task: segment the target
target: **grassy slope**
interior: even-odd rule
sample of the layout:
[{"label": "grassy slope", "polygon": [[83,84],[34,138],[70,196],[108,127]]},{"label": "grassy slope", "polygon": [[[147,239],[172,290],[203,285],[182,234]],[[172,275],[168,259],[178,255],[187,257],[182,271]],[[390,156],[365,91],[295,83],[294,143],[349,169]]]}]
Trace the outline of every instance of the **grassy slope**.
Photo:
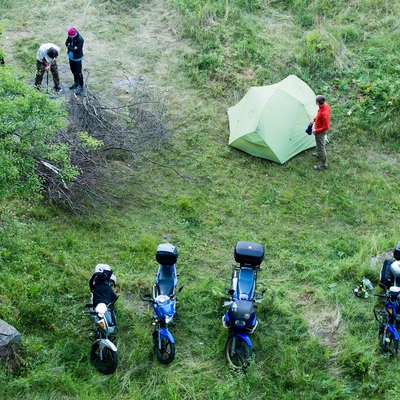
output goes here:
[{"label": "grassy slope", "polygon": [[[350,133],[342,118],[348,109],[333,103],[334,126],[329,152],[331,169],[322,174],[314,174],[310,152],[299,155],[282,166],[250,157],[227,147],[228,131],[226,109],[236,101],[235,93],[228,90],[225,97],[215,97],[201,86],[193,84],[181,69],[182,56],[196,46],[179,39],[179,16],[168,3],[154,2],[124,14],[105,10],[104,6],[83,1],[66,1],[57,5],[37,0],[28,8],[16,2],[6,12],[5,45],[11,64],[19,64],[33,76],[35,45],[48,40],[62,45],[66,27],[74,23],[85,36],[87,53],[84,65],[89,72],[92,89],[119,93],[113,84],[115,78],[142,76],[169,92],[171,112],[181,115],[177,137],[165,153],[156,155],[158,161],[173,163],[191,179],[189,183],[168,170],[148,165],[130,185],[136,200],[121,210],[106,210],[105,215],[79,221],[54,210],[18,202],[6,205],[18,217],[2,238],[2,280],[0,284],[0,317],[17,327],[23,334],[26,366],[16,377],[4,370],[0,371],[1,390],[7,399],[110,399],[235,399],[239,392],[242,397],[298,399],[376,398],[398,392],[394,376],[400,372],[396,363],[389,363],[376,352],[375,329],[371,311],[375,300],[358,301],[351,291],[365,274],[376,284],[379,266],[370,262],[370,258],[387,251],[398,238],[397,154],[356,138],[363,133],[354,128]],[[261,278],[270,287],[265,302],[257,309],[261,324],[253,336],[256,361],[245,375],[233,373],[226,366],[222,352],[226,334],[220,325],[222,280],[229,277],[233,246],[239,240],[253,240],[266,245],[267,255]],[[177,245],[181,253],[178,266],[185,289],[180,296],[180,320],[173,329],[177,342],[177,358],[169,367],[159,365],[151,353],[149,312],[139,301],[139,294],[151,286],[155,271],[154,252],[157,244],[167,240]],[[94,265],[99,262],[108,262],[113,266],[119,281],[120,301],[118,305],[120,367],[112,377],[101,377],[88,363],[87,321],[79,314],[87,297],[87,281]],[[268,32],[274,40],[284,22],[296,41],[301,35],[293,22],[288,23],[284,10],[276,9],[268,15]],[[39,22],[44,12],[59,16],[51,31]],[[277,43],[270,51],[279,60],[288,58],[285,48]],[[71,80],[65,58],[60,62],[65,87]],[[287,64],[282,61],[271,74],[271,81],[282,78],[278,71]],[[117,47],[117,62],[108,62]]]}]

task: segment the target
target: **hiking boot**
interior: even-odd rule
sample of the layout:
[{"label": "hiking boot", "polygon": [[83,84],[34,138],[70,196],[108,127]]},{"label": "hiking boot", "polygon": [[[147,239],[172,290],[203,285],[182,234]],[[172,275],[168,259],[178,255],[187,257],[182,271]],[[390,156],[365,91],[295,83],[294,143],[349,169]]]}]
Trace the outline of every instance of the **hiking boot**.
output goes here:
[{"label": "hiking boot", "polygon": [[326,165],[314,165],[314,169],[319,171],[323,169],[327,169],[329,167]]},{"label": "hiking boot", "polygon": [[55,85],[54,90],[58,93],[62,91],[62,87],[60,86],[56,86]]},{"label": "hiking boot", "polygon": [[318,157],[318,153],[317,152],[313,152],[312,155],[314,157]]},{"label": "hiking boot", "polygon": [[78,86],[76,90],[75,89],[75,94],[78,95],[82,94],[83,90],[83,87],[82,86]]},{"label": "hiking boot", "polygon": [[70,87],[69,85],[69,90],[72,90],[78,87],[78,85],[75,81]]},{"label": "hiking boot", "polygon": [[34,85],[35,89],[38,89],[36,90],[41,91],[41,85],[35,85],[35,87]]}]

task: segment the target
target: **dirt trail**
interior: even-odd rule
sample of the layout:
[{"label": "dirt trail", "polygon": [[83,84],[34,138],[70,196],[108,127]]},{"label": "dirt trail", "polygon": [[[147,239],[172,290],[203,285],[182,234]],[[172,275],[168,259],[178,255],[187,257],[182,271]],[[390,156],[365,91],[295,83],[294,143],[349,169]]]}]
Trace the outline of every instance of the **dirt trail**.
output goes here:
[{"label": "dirt trail", "polygon": [[[178,61],[178,54],[181,50],[190,51],[189,46],[178,37],[175,27],[179,25],[179,17],[170,8],[167,1],[145,1],[139,8],[133,8],[131,12],[114,14],[101,5],[86,1],[67,0],[59,4],[47,5],[42,2],[33,0],[29,6],[15,3],[12,9],[5,11],[2,19],[4,26],[1,45],[7,53],[7,63],[20,66],[27,71],[34,71],[35,65],[26,65],[17,58],[18,53],[32,51],[27,49],[35,40],[41,43],[50,42],[57,44],[62,51],[58,62],[60,71],[61,83],[67,90],[72,77],[64,48],[67,27],[74,25],[85,39],[83,68],[85,76],[89,76],[89,84],[98,89],[112,90],[121,86],[121,81],[127,76],[134,80],[142,76],[148,81],[166,86],[172,84],[168,74]],[[49,29],[42,22],[43,15],[58,16],[57,23]],[[18,8],[18,14],[16,19],[15,14]]]}]

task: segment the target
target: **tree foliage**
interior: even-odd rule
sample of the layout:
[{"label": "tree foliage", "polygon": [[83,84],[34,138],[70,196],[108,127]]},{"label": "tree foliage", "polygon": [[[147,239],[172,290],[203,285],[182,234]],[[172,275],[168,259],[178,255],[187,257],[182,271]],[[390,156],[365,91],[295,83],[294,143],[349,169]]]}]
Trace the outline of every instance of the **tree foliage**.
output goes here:
[{"label": "tree foliage", "polygon": [[[122,197],[123,182],[127,174],[114,171],[113,163],[125,159],[131,165],[134,160],[140,158],[150,161],[144,154],[150,149],[162,147],[166,139],[170,137],[173,121],[168,115],[165,108],[165,99],[147,86],[145,82],[128,82],[130,95],[126,101],[117,106],[104,104],[86,88],[85,95],[80,98],[71,97],[68,108],[63,102],[51,98],[24,83],[12,68],[3,66],[0,70],[0,125],[2,125],[0,147],[0,194],[3,198],[6,194],[26,197],[35,194],[45,196],[50,202],[63,206],[77,214],[85,213],[92,209],[97,209],[100,204],[119,204]],[[117,194],[112,190],[118,186]]]},{"label": "tree foliage", "polygon": [[1,128],[0,137],[0,196],[10,193],[20,196],[30,196],[34,193],[39,194],[43,186],[43,178],[37,171],[38,166],[47,163],[57,169],[65,182],[71,181],[78,173],[77,167],[71,166],[68,147],[61,143],[54,142],[54,136],[66,123],[66,113],[60,102],[51,100],[45,95],[24,83],[12,68],[5,66],[0,69],[0,124]]}]

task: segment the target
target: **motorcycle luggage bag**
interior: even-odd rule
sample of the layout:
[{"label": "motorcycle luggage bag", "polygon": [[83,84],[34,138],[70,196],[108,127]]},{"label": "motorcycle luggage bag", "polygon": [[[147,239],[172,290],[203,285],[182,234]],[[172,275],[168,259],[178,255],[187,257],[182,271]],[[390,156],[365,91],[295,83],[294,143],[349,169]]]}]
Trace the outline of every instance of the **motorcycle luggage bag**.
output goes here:
[{"label": "motorcycle luggage bag", "polygon": [[253,266],[259,266],[264,258],[265,251],[263,245],[256,243],[249,242],[245,241],[241,241],[236,244],[234,251],[234,255],[235,261],[241,264],[245,264]]},{"label": "motorcycle luggage bag", "polygon": [[391,260],[385,260],[382,266],[380,273],[380,282],[386,286],[384,287],[389,287],[394,285],[394,277],[391,272],[390,267],[394,260],[390,259]]},{"label": "motorcycle luggage bag", "polygon": [[164,266],[168,266],[173,265],[176,263],[178,257],[178,253],[176,247],[173,245],[169,243],[163,243],[165,244],[160,244],[157,249],[156,255],[156,259],[158,263]]}]

